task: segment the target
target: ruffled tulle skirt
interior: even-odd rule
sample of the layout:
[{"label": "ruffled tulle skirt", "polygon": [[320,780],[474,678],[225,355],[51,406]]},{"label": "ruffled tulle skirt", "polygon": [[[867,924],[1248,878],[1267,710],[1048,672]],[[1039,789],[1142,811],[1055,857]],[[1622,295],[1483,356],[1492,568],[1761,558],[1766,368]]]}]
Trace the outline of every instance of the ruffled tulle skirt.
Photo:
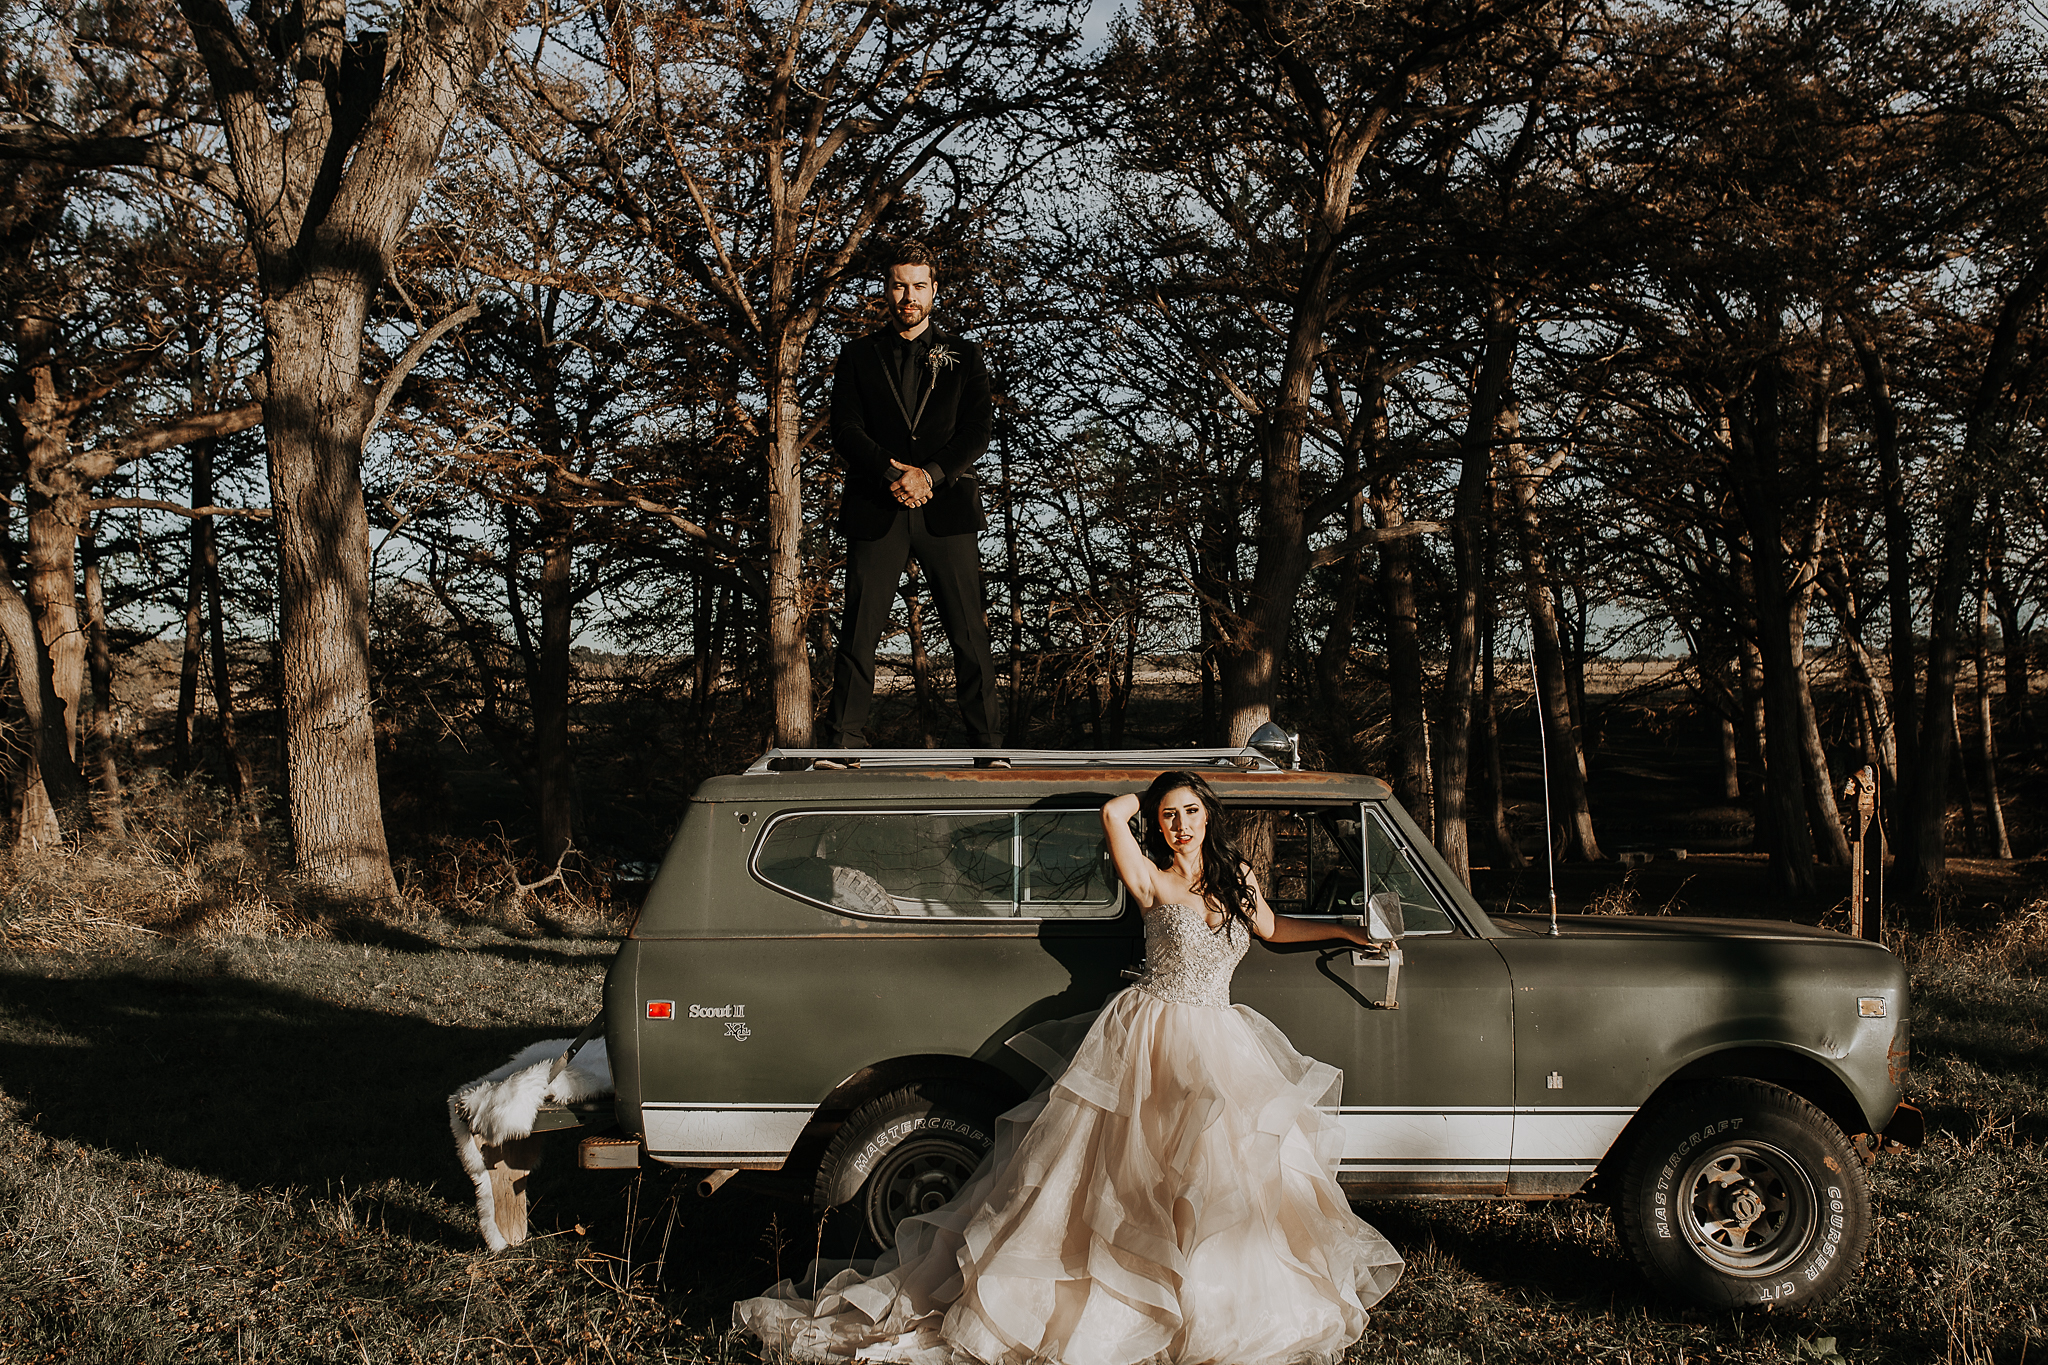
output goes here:
[{"label": "ruffled tulle skirt", "polygon": [[[1272,1365],[1334,1358],[1363,1333],[1367,1312],[1398,1280],[1402,1260],[1379,1234],[1353,1213],[1333,1178],[1340,1134],[1320,1107],[1336,1104],[1342,1073],[1295,1051],[1278,1029],[1251,1009],[1173,1003],[1136,987],[1120,994],[1096,1016],[1035,1029],[1010,1044],[1056,1077],[1051,1085],[999,1118],[995,1148],[951,1203],[901,1224],[896,1247],[871,1265],[818,1264],[802,1283],[787,1281],[735,1306],[735,1323],[794,1359],[1088,1365]],[[1077,1049],[1064,1042],[1088,1024]]]}]

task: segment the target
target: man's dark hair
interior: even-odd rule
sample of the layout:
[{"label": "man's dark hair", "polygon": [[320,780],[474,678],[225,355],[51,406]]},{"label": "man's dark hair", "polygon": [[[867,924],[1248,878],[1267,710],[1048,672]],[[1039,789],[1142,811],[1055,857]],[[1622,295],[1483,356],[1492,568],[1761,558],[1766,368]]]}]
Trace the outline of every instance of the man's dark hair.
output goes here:
[{"label": "man's dark hair", "polygon": [[890,250],[881,255],[881,278],[886,281],[895,267],[899,265],[919,265],[928,267],[935,285],[938,281],[941,273],[938,261],[930,249],[921,240],[907,239],[895,242]]}]

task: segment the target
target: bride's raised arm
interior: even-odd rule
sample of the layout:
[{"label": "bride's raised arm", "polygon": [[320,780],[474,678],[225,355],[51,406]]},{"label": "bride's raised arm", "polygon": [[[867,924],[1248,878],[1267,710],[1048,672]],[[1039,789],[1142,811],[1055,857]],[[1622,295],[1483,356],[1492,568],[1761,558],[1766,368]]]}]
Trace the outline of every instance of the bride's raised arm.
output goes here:
[{"label": "bride's raised arm", "polygon": [[1141,801],[1137,794],[1127,793],[1112,798],[1102,806],[1101,815],[1113,863],[1118,875],[1142,909],[1152,909],[1160,900],[1155,879],[1157,868],[1132,833],[1129,821],[1141,809]]}]

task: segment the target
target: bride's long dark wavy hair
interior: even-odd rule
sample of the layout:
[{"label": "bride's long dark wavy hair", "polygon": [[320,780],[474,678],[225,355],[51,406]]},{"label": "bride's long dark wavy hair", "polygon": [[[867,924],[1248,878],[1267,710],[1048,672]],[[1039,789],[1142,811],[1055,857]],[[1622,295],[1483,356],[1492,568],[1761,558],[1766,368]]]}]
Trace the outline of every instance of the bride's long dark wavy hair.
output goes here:
[{"label": "bride's long dark wavy hair", "polygon": [[1223,911],[1225,918],[1218,931],[1226,931],[1233,920],[1243,923],[1249,933],[1253,928],[1252,897],[1244,875],[1245,864],[1230,839],[1228,817],[1206,780],[1193,771],[1171,771],[1159,774],[1141,797],[1142,844],[1149,857],[1162,868],[1172,864],[1172,853],[1160,827],[1159,810],[1165,797],[1176,790],[1189,789],[1203,805],[1206,815],[1200,883],[1196,889]]}]

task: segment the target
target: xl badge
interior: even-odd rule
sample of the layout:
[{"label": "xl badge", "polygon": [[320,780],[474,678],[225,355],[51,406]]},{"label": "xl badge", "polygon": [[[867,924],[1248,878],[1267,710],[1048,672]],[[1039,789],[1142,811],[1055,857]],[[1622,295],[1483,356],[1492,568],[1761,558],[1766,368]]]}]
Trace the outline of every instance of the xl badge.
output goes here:
[{"label": "xl badge", "polygon": [[725,1029],[725,1035],[737,1041],[744,1042],[752,1035],[747,1023],[737,1021],[726,1024]]}]

